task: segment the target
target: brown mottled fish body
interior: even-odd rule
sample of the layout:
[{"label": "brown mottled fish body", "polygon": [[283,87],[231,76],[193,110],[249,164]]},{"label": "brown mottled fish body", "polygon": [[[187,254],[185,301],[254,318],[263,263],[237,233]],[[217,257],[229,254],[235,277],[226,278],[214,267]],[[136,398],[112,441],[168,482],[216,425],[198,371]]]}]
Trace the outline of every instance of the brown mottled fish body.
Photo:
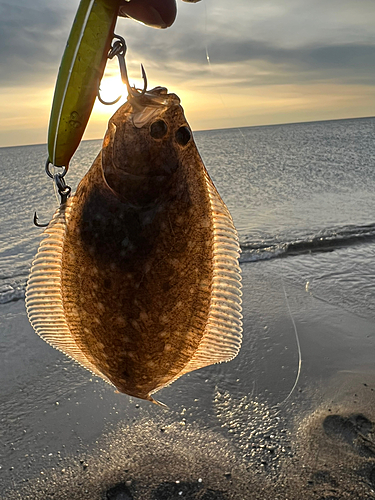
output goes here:
[{"label": "brown mottled fish body", "polygon": [[241,343],[241,300],[238,238],[230,215],[212,183],[201,160],[177,97],[159,88],[145,95],[143,103],[128,102],[117,111],[110,121],[101,152],[71,198],[58,210],[50,224],[34,261],[27,289],[27,310],[32,325],[42,338],[115,386],[119,391],[144,399],[153,400],[150,395],[187,372],[218,362],[230,360],[237,354]]}]

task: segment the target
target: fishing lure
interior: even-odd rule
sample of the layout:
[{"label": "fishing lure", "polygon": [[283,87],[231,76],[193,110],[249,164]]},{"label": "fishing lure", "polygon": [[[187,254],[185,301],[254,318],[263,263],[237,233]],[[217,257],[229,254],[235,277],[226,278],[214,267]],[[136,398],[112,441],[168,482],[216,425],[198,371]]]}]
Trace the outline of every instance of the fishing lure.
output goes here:
[{"label": "fishing lure", "polygon": [[241,308],[241,280],[238,262],[239,246],[237,234],[230,214],[208,175],[197,149],[178,97],[160,86],[146,93],[130,94],[127,102],[110,119],[102,150],[79,185],[75,194],[61,205],[47,228],[32,267],[26,293],[27,312],[32,326],[43,339],[113,385],[121,392],[153,402],[152,394],[189,372],[217,362],[228,361],[236,356],[240,348],[242,335]]},{"label": "fishing lure", "polygon": [[48,161],[55,166],[63,167],[67,170],[71,159],[81,140],[91,113],[105,67],[113,36],[116,21],[121,0],[81,0],[68,40],[59,70],[50,118],[48,134]]}]

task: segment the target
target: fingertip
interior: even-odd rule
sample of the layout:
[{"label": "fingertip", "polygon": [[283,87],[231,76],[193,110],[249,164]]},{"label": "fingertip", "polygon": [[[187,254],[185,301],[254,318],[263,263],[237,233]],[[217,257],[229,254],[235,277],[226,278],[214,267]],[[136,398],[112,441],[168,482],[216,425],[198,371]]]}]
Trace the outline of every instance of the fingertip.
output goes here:
[{"label": "fingertip", "polygon": [[119,15],[123,17],[129,17],[151,27],[163,29],[170,27],[175,20],[177,13],[176,0],[131,0],[128,2],[124,2],[119,9]]}]

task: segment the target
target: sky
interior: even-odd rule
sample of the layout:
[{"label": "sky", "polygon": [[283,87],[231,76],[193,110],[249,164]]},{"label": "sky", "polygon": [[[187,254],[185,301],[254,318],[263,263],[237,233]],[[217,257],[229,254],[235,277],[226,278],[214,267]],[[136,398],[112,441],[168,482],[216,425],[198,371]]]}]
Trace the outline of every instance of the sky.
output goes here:
[{"label": "sky", "polygon": [[[157,30],[128,19],[119,19],[115,31],[125,38],[128,46],[127,63],[130,82],[141,85],[140,64],[145,66],[150,88],[160,85],[179,95],[188,120],[193,130],[225,128],[370,116],[375,116],[375,0],[204,0],[195,4],[188,4],[178,0],[178,17],[173,26],[165,30]],[[78,0],[0,0],[0,146],[46,143],[49,116],[57,72],[78,4]],[[125,99],[126,95],[116,106],[105,106],[96,101],[84,139],[103,138],[108,119]],[[102,86],[105,99],[117,98],[116,80],[119,71],[114,63],[108,66]]]}]

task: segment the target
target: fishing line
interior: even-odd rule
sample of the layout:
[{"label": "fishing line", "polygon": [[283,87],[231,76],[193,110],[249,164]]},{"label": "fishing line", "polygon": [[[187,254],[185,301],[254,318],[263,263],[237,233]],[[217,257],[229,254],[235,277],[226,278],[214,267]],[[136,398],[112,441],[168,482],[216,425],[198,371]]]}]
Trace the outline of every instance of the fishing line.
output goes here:
[{"label": "fishing line", "polygon": [[[282,259],[281,260],[281,283],[287,307],[293,326],[297,348],[298,356],[298,366],[295,381],[289,393],[286,398],[276,406],[280,406],[284,404],[292,395],[296,388],[299,381],[301,372],[302,364],[302,356],[299,338],[297,327],[293,316],[288,298],[285,287],[284,282],[283,276],[286,272]],[[286,156],[284,156],[281,163],[282,166],[285,167],[287,160]]]},{"label": "fishing line", "polygon": [[[284,400],[274,406],[278,407],[282,405],[291,397],[295,390],[298,384],[300,378],[302,363],[302,357],[300,344],[298,332],[296,324],[292,313],[282,277],[281,278],[281,282],[285,299],[287,306],[289,315],[293,325],[294,333],[297,347],[298,357],[298,364],[296,376],[294,383],[290,391]],[[206,58],[209,69],[212,71],[211,62],[209,55],[207,39],[207,6],[205,3],[205,44]],[[219,97],[226,112],[232,122],[234,123],[234,118],[220,93],[216,93]],[[244,157],[246,156],[248,148],[246,138],[240,127],[235,127],[241,136],[243,140],[244,146]]]},{"label": "fishing line", "polygon": [[294,391],[299,381],[300,375],[301,373],[302,359],[300,343],[297,329],[295,321],[292,313],[287,295],[284,284],[283,277],[281,277],[281,282],[284,294],[285,299],[290,317],[293,325],[295,336],[297,346],[298,356],[298,367],[296,376],[295,381],[289,393],[284,400],[277,404],[276,406],[281,406],[290,398]]},{"label": "fishing line", "polygon": [[[210,71],[212,72],[211,62],[208,49],[208,45],[207,41],[208,37],[207,22],[208,17],[207,10],[207,3],[204,4],[205,14],[205,48],[207,65],[208,65]],[[222,104],[226,112],[232,123],[234,123],[235,122],[232,114],[230,113],[229,108],[224,101],[223,97],[220,93],[216,92],[216,95],[219,97]],[[247,144],[245,136],[240,128],[236,127],[232,127],[235,129],[239,132],[243,140],[244,146],[244,157],[246,156],[247,150]]]},{"label": "fishing line", "polygon": [[205,12],[205,44],[206,58],[208,66],[210,67],[211,63],[210,62],[210,58],[208,53],[207,34],[207,21],[208,17],[207,12],[207,5],[205,2],[204,6]]}]

